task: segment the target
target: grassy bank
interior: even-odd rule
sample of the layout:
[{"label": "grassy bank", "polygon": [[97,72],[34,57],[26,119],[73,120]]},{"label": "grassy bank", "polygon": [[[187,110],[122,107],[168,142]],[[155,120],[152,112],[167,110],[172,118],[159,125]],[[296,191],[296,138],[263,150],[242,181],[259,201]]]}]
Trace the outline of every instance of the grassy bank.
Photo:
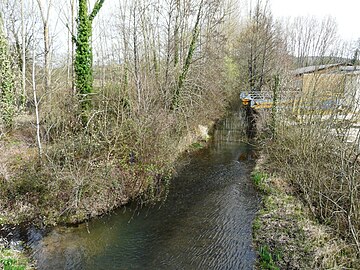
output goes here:
[{"label": "grassy bank", "polygon": [[257,269],[358,269],[359,265],[359,261],[356,257],[356,250],[340,237],[332,227],[324,224],[320,224],[311,211],[296,194],[296,191],[286,179],[278,176],[274,173],[270,173],[272,170],[264,157],[258,161],[258,163],[252,175],[253,181],[263,196],[262,201],[262,207],[253,223],[253,240],[258,254]]},{"label": "grassy bank", "polygon": [[[349,107],[333,106],[325,110],[322,106],[322,98],[314,85],[314,93],[302,96],[302,103],[312,105],[305,108],[299,105],[273,107],[271,111],[264,110],[258,113],[257,118],[258,142],[264,157],[254,172],[254,181],[264,193],[263,208],[254,224],[254,238],[258,251],[261,265],[268,269],[360,269],[360,192],[360,154],[359,150],[360,133],[353,134],[352,129],[359,121],[355,103]],[[287,94],[287,85],[283,82],[281,95],[285,101]]]},{"label": "grassy bank", "polygon": [[[177,165],[177,159],[185,151],[193,151],[203,146],[208,138],[206,127],[194,125],[186,131],[181,132],[182,136],[170,136],[169,130],[138,130],[144,134],[119,139],[120,143],[113,145],[109,150],[109,145],[87,135],[71,138],[67,138],[45,145],[46,154],[42,159],[38,159],[36,146],[32,134],[27,130],[31,128],[31,121],[26,129],[26,125],[20,126],[4,136],[0,142],[0,159],[1,163],[0,172],[0,224],[15,224],[33,222],[52,226],[61,223],[77,223],[108,212],[132,200],[136,200],[140,203],[153,203],[166,197],[170,179]],[[153,123],[151,127],[156,129],[163,123]],[[211,125],[212,121],[208,120],[207,125]]]}]

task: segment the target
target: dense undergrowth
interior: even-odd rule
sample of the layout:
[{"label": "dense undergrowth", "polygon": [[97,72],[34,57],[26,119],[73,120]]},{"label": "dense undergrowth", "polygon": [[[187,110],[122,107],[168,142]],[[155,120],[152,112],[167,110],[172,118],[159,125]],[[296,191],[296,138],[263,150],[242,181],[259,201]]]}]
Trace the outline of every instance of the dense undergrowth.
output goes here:
[{"label": "dense undergrowth", "polygon": [[359,210],[360,204],[359,187],[360,179],[359,138],[353,142],[349,142],[347,134],[353,124],[345,119],[343,111],[335,111],[325,114],[320,114],[316,111],[296,117],[287,111],[278,110],[276,118],[275,133],[270,132],[274,124],[273,119],[268,122],[266,114],[262,115],[259,137],[264,157],[255,171],[253,177],[254,182],[264,194],[263,207],[254,223],[254,239],[259,255],[261,269],[356,269],[360,268],[359,239],[360,225]]},{"label": "dense undergrowth", "polygon": [[357,269],[359,262],[354,255],[355,250],[344,241],[335,231],[332,227],[328,225],[320,224],[312,215],[309,209],[297,195],[294,189],[283,179],[279,177],[265,173],[269,168],[260,162],[255,170],[253,174],[253,181],[263,195],[262,203],[262,207],[253,223],[253,238],[258,254],[257,268],[263,269]]},{"label": "dense undergrowth", "polygon": [[18,258],[19,255],[13,253],[13,251],[9,249],[5,249],[0,251],[0,265],[1,269],[6,270],[22,270],[33,269],[28,263],[27,259],[23,258]]},{"label": "dense undergrowth", "polygon": [[43,126],[43,136],[46,140],[43,157],[38,158],[34,137],[31,131],[33,121],[30,117],[27,123],[20,124],[3,137],[2,171],[0,175],[1,223],[16,223],[34,220],[51,225],[58,223],[76,223],[107,212],[126,203],[130,200],[135,200],[141,203],[152,203],[166,198],[168,185],[179,155],[193,143],[206,137],[199,131],[198,124],[209,126],[211,122],[223,114],[227,103],[226,99],[200,99],[198,104],[185,111],[170,111],[155,105],[140,114],[131,110],[122,99],[114,98],[117,88],[107,88],[94,97],[94,107],[89,121],[84,129],[80,120],[77,116],[77,106],[71,104],[71,94],[52,96],[52,107],[42,107],[45,119]]}]

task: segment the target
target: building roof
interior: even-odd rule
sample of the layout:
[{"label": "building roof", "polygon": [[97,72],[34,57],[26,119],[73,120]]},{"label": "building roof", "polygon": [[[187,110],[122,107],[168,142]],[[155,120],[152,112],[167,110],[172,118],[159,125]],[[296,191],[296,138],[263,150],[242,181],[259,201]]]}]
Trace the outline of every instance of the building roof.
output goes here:
[{"label": "building roof", "polygon": [[340,71],[350,72],[359,71],[360,71],[360,66],[341,66],[339,67]]},{"label": "building roof", "polygon": [[[336,63],[334,64],[320,65],[310,66],[299,68],[292,71],[293,74],[296,75],[302,75],[308,73],[312,73],[314,72],[323,70],[328,69],[333,67],[342,66],[345,64],[343,63]],[[346,67],[345,65],[344,67]]]}]

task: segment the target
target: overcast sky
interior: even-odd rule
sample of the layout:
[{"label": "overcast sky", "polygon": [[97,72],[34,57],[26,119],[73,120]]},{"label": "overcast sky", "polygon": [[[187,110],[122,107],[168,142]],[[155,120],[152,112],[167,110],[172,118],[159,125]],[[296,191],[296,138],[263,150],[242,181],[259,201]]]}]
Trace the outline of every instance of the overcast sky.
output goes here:
[{"label": "overcast sky", "polygon": [[323,17],[329,15],[335,17],[338,24],[338,32],[341,37],[346,40],[355,40],[360,38],[360,0],[270,0],[274,17],[300,16],[313,15],[319,17]]}]

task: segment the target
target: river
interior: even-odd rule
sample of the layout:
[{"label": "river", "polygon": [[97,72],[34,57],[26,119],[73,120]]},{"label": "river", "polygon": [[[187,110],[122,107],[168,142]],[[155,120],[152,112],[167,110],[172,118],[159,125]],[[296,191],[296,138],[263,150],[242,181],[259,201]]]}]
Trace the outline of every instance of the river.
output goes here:
[{"label": "river", "polygon": [[215,130],[214,141],[207,147],[191,155],[189,162],[181,169],[171,182],[168,198],[165,202],[151,207],[138,208],[133,206],[124,207],[108,215],[74,227],[57,227],[43,237],[35,231],[28,231],[29,244],[32,248],[38,269],[181,269],[252,269],[256,256],[252,246],[252,223],[259,205],[259,198],[249,176],[255,162],[252,157],[252,148],[240,141],[243,133],[240,114],[237,110],[219,124]]}]

